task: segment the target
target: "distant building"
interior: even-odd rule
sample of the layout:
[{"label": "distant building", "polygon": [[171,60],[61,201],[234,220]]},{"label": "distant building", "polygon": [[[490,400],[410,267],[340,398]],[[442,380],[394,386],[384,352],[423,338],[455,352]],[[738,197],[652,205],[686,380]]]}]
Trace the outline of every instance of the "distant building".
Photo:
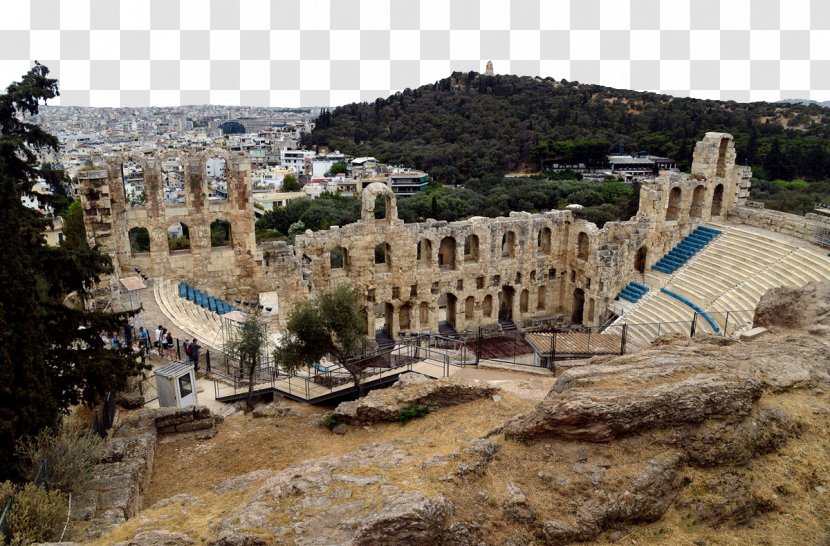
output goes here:
[{"label": "distant building", "polygon": [[252,195],[254,203],[256,209],[260,209],[264,211],[270,211],[275,208],[284,207],[292,200],[306,198],[305,192],[273,192],[261,193],[257,192]]},{"label": "distant building", "polygon": [[406,171],[408,172],[392,173],[390,176],[390,183],[393,193],[398,196],[405,196],[414,194],[427,189],[429,181],[429,176],[425,173],[421,171]]},{"label": "distant building", "polygon": [[488,61],[486,65],[485,74],[487,76],[492,76],[494,75],[494,71],[492,61]]},{"label": "distant building", "polygon": [[296,174],[305,174],[311,176],[313,173],[313,160],[316,154],[312,151],[300,150],[282,149],[280,152],[281,162],[282,166],[292,169]]}]

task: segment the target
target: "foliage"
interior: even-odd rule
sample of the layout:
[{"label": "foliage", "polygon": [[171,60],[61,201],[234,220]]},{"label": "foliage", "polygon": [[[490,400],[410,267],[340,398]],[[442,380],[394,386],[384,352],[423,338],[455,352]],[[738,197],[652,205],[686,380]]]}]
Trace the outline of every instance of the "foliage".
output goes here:
[{"label": "foliage", "polygon": [[304,226],[303,230],[308,229],[315,231],[328,228],[334,225],[340,226],[355,222],[360,218],[361,202],[358,198],[323,192],[318,199],[298,199],[290,200],[285,207],[278,207],[271,211],[266,212],[256,223],[256,229],[271,229],[288,234],[292,224],[302,220]]},{"label": "foliage", "polygon": [[23,476],[30,481],[33,481],[41,465],[46,464],[49,487],[68,493],[78,492],[89,480],[94,466],[98,460],[98,450],[103,444],[103,440],[97,435],[77,421],[70,418],[64,418],[57,430],[47,429],[41,430],[36,436],[22,439],[18,445],[18,452],[20,456]]},{"label": "foliage", "polygon": [[283,234],[276,230],[266,228],[264,229],[255,229],[255,238],[257,243],[265,241],[274,240],[279,240],[285,238]]},{"label": "foliage", "polygon": [[336,416],[333,412],[328,412],[324,414],[324,415],[321,421],[321,425],[331,431],[339,424],[339,422]]},{"label": "foliage", "polygon": [[168,235],[168,247],[170,251],[189,249],[191,248],[190,239],[184,236],[176,237],[172,237]]},{"label": "foliage", "polygon": [[255,383],[256,373],[261,367],[268,343],[268,324],[259,307],[255,306],[252,312],[246,314],[245,321],[240,324],[237,329],[233,330],[225,345],[225,350],[228,357],[238,363],[240,371],[248,380],[248,391],[247,404],[248,410],[253,410],[253,387]]},{"label": "foliage", "polygon": [[284,192],[290,192],[301,191],[302,188],[297,180],[296,175],[289,173],[284,176],[282,183],[281,190]]},{"label": "foliage", "polygon": [[333,176],[339,174],[344,174],[348,173],[348,164],[344,161],[340,161],[332,164],[328,172],[327,176]]},{"label": "foliage", "polygon": [[64,222],[63,233],[64,237],[61,246],[65,249],[85,252],[89,250],[87,241],[82,209],[79,199],[71,203],[63,214]]},{"label": "foliage", "polygon": [[430,408],[416,403],[410,403],[399,411],[397,417],[398,422],[403,425],[414,419],[423,417],[430,413]]},{"label": "foliage", "polygon": [[132,252],[135,253],[150,252],[150,246],[149,231],[145,228],[131,228],[128,234]]},{"label": "foliage", "polygon": [[12,511],[8,514],[6,542],[14,546],[24,546],[35,543],[58,541],[60,537],[67,515],[67,502],[61,492],[57,490],[48,491],[45,487],[29,483],[21,487],[16,487],[9,482],[0,483],[0,498],[7,499],[10,495],[13,500]]},{"label": "foliage", "polygon": [[246,132],[246,128],[240,123],[236,121],[227,121],[218,126],[224,135],[233,134],[243,134]]},{"label": "foliage", "polygon": [[753,179],[750,194],[750,199],[764,203],[766,208],[802,215],[813,211],[817,204],[830,203],[830,179],[817,182],[810,182],[806,186],[803,180],[787,181],[776,180],[770,181]]},{"label": "foliage", "polygon": [[675,158],[683,171],[690,167],[695,143],[708,131],[725,131],[735,136],[738,161],[773,179],[801,177],[811,181],[828,178],[830,171],[830,110],[821,106],[757,102],[742,103],[685,98],[572,82],[505,75],[485,77],[475,73],[455,73],[445,79],[414,89],[408,89],[372,103],[355,103],[320,112],[314,132],[304,135],[304,146],[326,146],[354,156],[371,155],[386,163],[414,165],[447,185],[527,169],[538,169],[541,160],[555,156],[590,158],[607,144],[606,153],[624,147],[625,152],[643,152]]},{"label": "foliage", "polygon": [[20,438],[37,435],[41,430],[56,426],[68,407],[83,402],[94,405],[110,391],[117,391],[126,385],[128,377],[144,368],[132,355],[122,355],[107,349],[100,338],[100,332],[122,331],[131,313],[109,313],[70,308],[63,304],[64,296],[75,291],[84,300],[100,274],[113,271],[110,259],[96,251],[47,246],[42,235],[45,220],[36,212],[23,206],[21,196],[29,194],[40,174],[37,158],[38,150],[57,150],[58,140],[37,126],[26,121],[27,117],[37,114],[40,102],[57,96],[57,81],[48,77],[48,68],[37,63],[21,80],[8,86],[6,94],[0,96],[0,227],[5,235],[0,240],[0,302],[0,412],[0,479],[19,479],[14,448]]},{"label": "foliage", "polygon": [[231,227],[229,222],[225,220],[216,220],[210,224],[211,246],[213,247],[229,245],[231,240]]},{"label": "foliage", "polygon": [[353,289],[349,285],[341,284],[333,289],[319,294],[317,298],[298,302],[289,313],[285,332],[275,352],[274,357],[281,367],[291,373],[320,361],[325,355],[330,355],[350,373],[356,387],[361,388],[362,368],[349,362],[359,351],[366,332],[366,325],[363,313]]}]

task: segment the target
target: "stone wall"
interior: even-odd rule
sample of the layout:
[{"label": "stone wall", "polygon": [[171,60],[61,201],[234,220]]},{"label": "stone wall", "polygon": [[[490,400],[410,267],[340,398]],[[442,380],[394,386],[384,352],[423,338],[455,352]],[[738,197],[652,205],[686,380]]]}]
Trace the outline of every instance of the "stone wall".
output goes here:
[{"label": "stone wall", "polygon": [[808,241],[813,242],[817,224],[821,222],[821,217],[815,214],[809,214],[805,216],[790,214],[778,211],[759,208],[739,207],[729,212],[729,219],[746,225],[760,228],[770,231],[784,234]]},{"label": "stone wall", "polygon": [[[294,246],[271,242],[255,247],[248,161],[244,156],[226,154],[232,191],[227,203],[207,203],[203,171],[207,152],[187,157],[184,163],[188,192],[186,207],[165,208],[158,184],[162,158],[138,158],[143,161],[148,198],[146,208],[126,210],[118,173],[124,158],[111,159],[107,170],[82,173],[84,209],[90,239],[115,255],[121,268],[138,267],[152,275],[184,279],[223,298],[229,293],[274,292],[279,300],[279,321],[295,302],[341,283],[352,285],[364,305],[369,338],[382,326],[393,338],[401,332],[437,331],[442,319],[459,331],[497,324],[502,319],[521,323],[565,314],[576,324],[599,325],[605,319],[609,304],[626,284],[653,264],[694,228],[745,203],[749,185],[750,169],[736,165],[733,138],[725,133],[708,133],[695,147],[692,174],[666,172],[641,187],[638,215],[628,221],[608,223],[601,229],[565,210],[539,213],[512,212],[508,217],[490,218],[477,217],[450,223],[433,220],[405,225],[397,216],[396,198],[384,184],[372,184],[363,191],[361,221],[297,236]],[[189,222],[192,250],[182,254],[167,251],[167,225],[178,220]],[[210,249],[209,222],[220,217],[232,222],[233,249]],[[151,234],[151,252],[141,257],[129,253],[129,228],[147,226]],[[376,219],[375,203],[378,198],[385,199],[385,217]]]},{"label": "stone wall", "polygon": [[157,434],[196,431],[209,436],[215,433],[216,418],[207,407],[189,408],[164,408],[140,410],[116,425],[105,445],[100,461],[93,470],[93,476],[85,489],[73,501],[71,518],[77,522],[89,522],[86,528],[87,538],[93,539],[134,516],[142,509],[144,496],[149,486],[152,473]]}]

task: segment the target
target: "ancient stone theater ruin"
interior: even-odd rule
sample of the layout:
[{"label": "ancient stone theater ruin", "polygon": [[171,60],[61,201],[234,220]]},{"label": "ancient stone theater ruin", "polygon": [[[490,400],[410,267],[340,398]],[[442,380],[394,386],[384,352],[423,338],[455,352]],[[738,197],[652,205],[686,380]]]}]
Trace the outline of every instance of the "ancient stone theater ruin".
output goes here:
[{"label": "ancient stone theater ruin", "polygon": [[[696,314],[709,317],[700,326],[716,332],[731,332],[740,325],[736,314],[730,327],[718,313],[753,309],[766,285],[800,285],[810,280],[830,278],[830,263],[816,248],[806,249],[822,220],[813,216],[797,217],[747,206],[751,169],[736,165],[733,137],[723,133],[708,133],[695,147],[691,173],[667,172],[641,186],[638,214],[628,221],[608,223],[601,229],[564,209],[536,214],[517,212],[498,218],[475,217],[456,222],[426,221],[407,225],[397,217],[395,197],[387,186],[374,182],[363,191],[361,221],[297,236],[293,246],[280,241],[256,244],[249,160],[243,155],[220,150],[182,153],[184,202],[171,204],[164,194],[161,166],[171,153],[109,158],[106,168],[79,173],[88,240],[113,256],[117,275],[139,269],[154,279],[154,290],[162,309],[195,333],[212,328],[199,313],[180,310],[175,284],[183,280],[220,300],[268,301],[275,325],[282,323],[292,303],[343,282],[352,286],[365,306],[369,339],[380,329],[393,338],[406,333],[475,331],[479,328],[522,327],[540,323],[619,328],[623,325],[669,324]],[[126,199],[121,169],[126,160],[141,163],[146,198],[143,207],[130,207]],[[227,197],[223,200],[210,199],[204,174],[206,158],[219,155],[226,161]],[[190,249],[168,250],[169,226],[179,223],[189,226]],[[220,219],[229,227],[228,245],[211,247],[211,225]],[[132,230],[147,229],[149,250],[136,252],[130,236]],[[642,328],[631,336],[647,341],[661,332]],[[376,219],[375,203],[378,197],[385,199],[385,216]],[[782,233],[781,237],[767,237],[751,225]],[[803,241],[803,245],[781,242],[782,237]]]}]

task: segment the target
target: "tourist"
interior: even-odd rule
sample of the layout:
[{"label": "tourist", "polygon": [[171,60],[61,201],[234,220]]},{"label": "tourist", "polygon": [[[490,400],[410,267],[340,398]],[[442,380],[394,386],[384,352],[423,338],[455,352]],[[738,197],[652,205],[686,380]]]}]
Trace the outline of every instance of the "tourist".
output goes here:
[{"label": "tourist", "polygon": [[160,323],[155,331],[155,346],[158,350],[159,356],[163,356],[162,335],[163,327]]},{"label": "tourist", "polygon": [[124,346],[123,348],[125,352],[129,351],[131,349],[133,340],[133,336],[132,325],[128,324],[124,326]]},{"label": "tourist", "polygon": [[197,339],[195,337],[189,345],[191,356],[191,362],[194,367],[194,370],[197,371],[199,370],[199,352],[201,347],[198,343]]},{"label": "tourist", "polygon": [[117,332],[113,332],[110,339],[110,347],[113,351],[120,352],[121,348],[121,341],[118,336]]},{"label": "tourist", "polygon": [[166,350],[167,356],[172,361],[174,357],[173,345],[174,341],[173,340],[172,334],[169,330],[166,332],[165,345]]},{"label": "tourist", "polygon": [[145,353],[149,351],[149,334],[147,330],[142,326],[139,329],[138,339],[139,337],[139,343],[144,350]]}]

